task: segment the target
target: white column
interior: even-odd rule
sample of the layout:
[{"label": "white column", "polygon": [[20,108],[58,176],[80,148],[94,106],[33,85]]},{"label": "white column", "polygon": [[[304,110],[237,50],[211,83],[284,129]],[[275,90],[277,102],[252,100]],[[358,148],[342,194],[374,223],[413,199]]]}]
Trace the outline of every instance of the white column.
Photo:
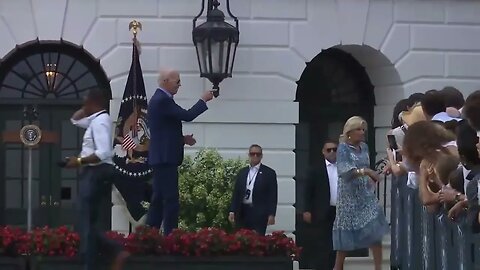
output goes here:
[{"label": "white column", "polygon": [[130,234],[129,218],[128,220],[126,205],[124,200],[118,191],[114,186],[112,189],[112,202],[113,204],[112,209],[111,226],[111,230],[114,231],[125,234]]}]

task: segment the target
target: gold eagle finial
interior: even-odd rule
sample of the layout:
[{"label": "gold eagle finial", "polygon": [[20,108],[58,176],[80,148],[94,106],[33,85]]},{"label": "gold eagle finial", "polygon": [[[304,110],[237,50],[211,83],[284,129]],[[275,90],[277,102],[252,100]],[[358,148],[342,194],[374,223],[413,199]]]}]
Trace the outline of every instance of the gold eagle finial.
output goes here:
[{"label": "gold eagle finial", "polygon": [[136,37],[136,36],[139,30],[142,30],[142,24],[139,22],[135,20],[134,20],[129,23],[129,29],[131,32],[133,28],[133,33],[135,39]]}]

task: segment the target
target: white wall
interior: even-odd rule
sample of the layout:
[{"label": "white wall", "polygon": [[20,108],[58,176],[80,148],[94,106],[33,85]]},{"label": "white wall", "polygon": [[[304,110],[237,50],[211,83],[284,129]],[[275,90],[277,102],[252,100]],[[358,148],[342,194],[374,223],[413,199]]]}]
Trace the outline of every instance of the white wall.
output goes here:
[{"label": "white wall", "polygon": [[[214,147],[227,157],[244,156],[250,143],[258,143],[265,148],[265,162],[275,168],[279,174],[279,205],[277,223],[272,229],[294,230],[294,161],[295,125],[298,121],[298,104],[294,102],[297,81],[305,66],[305,61],[309,61],[324,49],[337,46],[354,55],[365,67],[375,87],[375,125],[377,129],[377,149],[383,149],[385,128],[389,125],[392,107],[397,100],[414,92],[451,85],[459,88],[467,93],[480,88],[480,81],[477,71],[480,66],[480,3],[476,1],[455,1],[319,0],[231,0],[232,11],[240,18],[240,45],[233,78],[222,82],[220,97],[209,105],[210,109],[193,123],[185,125],[185,132],[193,132],[198,140],[197,148],[189,148],[188,153],[203,147]],[[111,80],[114,100],[111,111],[115,114],[118,109],[131,59],[131,35],[128,31],[128,24],[133,18],[143,23],[143,30],[138,37],[142,45],[141,61],[148,93],[150,96],[156,87],[156,74],[159,67],[167,66],[179,69],[182,73],[182,88],[177,97],[178,102],[184,106],[193,104],[202,91],[211,85],[198,77],[198,69],[191,38],[192,18],[199,10],[201,0],[138,0],[133,2],[129,0],[0,0],[0,58],[19,44],[38,38],[42,40],[57,40],[61,38],[80,45],[101,60],[101,64]],[[362,49],[345,45],[369,45]]]}]

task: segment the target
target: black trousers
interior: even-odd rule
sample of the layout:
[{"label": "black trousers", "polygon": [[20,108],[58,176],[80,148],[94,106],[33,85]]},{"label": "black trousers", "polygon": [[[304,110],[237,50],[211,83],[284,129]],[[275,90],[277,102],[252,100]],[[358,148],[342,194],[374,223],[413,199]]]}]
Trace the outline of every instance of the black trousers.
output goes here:
[{"label": "black trousers", "polygon": [[268,221],[268,216],[260,209],[252,205],[242,204],[239,215],[236,219],[237,229],[247,229],[256,231],[259,235],[265,235]]},{"label": "black trousers", "polygon": [[335,265],[336,253],[333,249],[332,229],[336,214],[336,207],[330,205],[326,221],[322,221],[321,226],[320,237],[320,241],[317,246],[318,246],[318,257],[315,261],[315,270],[329,270],[333,269]]},{"label": "black trousers", "polygon": [[97,166],[90,166],[84,167],[80,176],[79,187],[79,223],[80,245],[80,252],[85,262],[84,267],[85,270],[94,270],[98,264],[96,261],[100,252],[109,259],[114,258],[122,249],[117,243],[107,238],[103,232],[99,231],[96,227],[98,221],[100,204],[104,198],[110,198],[109,193],[111,193],[111,189],[115,173],[113,165],[107,164],[102,164]]}]

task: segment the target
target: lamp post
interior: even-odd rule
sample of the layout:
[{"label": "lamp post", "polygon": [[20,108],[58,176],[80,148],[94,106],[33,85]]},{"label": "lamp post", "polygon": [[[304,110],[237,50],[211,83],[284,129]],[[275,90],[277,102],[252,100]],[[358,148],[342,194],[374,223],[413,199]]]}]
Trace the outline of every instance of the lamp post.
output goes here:
[{"label": "lamp post", "polygon": [[219,92],[219,85],[222,80],[228,77],[232,77],[232,73],[236,50],[239,42],[239,34],[238,19],[231,13],[229,0],[226,0],[227,11],[230,16],[235,22],[235,27],[225,21],[225,14],[217,7],[221,4],[216,0],[207,0],[207,14],[205,22],[197,26],[197,19],[202,15],[205,8],[205,0],[202,0],[202,7],[200,12],[193,20],[193,28],[192,32],[193,42],[195,46],[200,70],[200,77],[205,77],[213,84],[214,96],[218,98]]}]

